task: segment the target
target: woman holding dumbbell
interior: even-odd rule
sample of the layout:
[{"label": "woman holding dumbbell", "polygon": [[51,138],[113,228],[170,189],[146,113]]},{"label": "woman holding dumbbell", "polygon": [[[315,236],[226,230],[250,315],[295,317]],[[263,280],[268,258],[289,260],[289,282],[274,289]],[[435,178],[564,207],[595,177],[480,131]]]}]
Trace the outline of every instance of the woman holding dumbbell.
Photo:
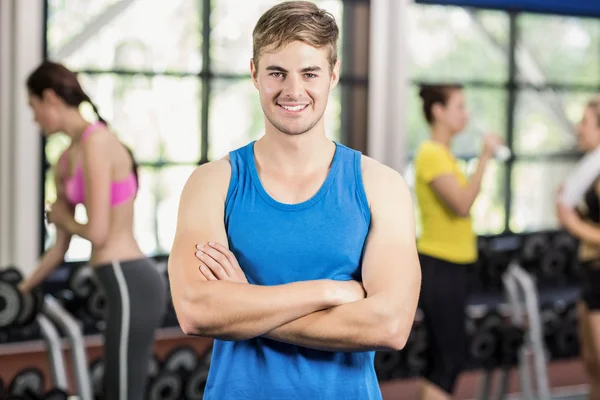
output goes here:
[{"label": "woman holding dumbbell", "polygon": [[[564,202],[565,198],[561,196],[557,203],[557,216],[561,224],[566,230],[580,241],[578,257],[585,274],[581,295],[581,299],[577,305],[578,310],[580,350],[590,382],[590,399],[600,399],[600,226],[600,173],[598,173],[595,180],[588,188],[580,202],[576,207],[571,207]],[[578,149],[588,154],[600,147],[600,97],[589,101],[584,111],[583,118],[576,128]],[[578,186],[582,182],[569,182],[570,186]],[[576,175],[572,179],[579,179]]]},{"label": "woman holding dumbbell", "polygon": [[[104,356],[104,397],[113,400],[131,400],[143,398],[155,330],[161,322],[166,306],[166,282],[151,260],[145,257],[135,240],[133,231],[134,203],[138,187],[137,166],[130,152],[107,127],[105,121],[98,115],[98,122],[91,123],[84,119],[78,108],[84,102],[89,102],[97,115],[98,111],[80,85],[75,74],[62,65],[45,60],[28,78],[29,103],[36,121],[46,137],[61,131],[70,137],[71,142],[54,167],[54,175],[58,198],[47,212],[47,219],[57,227],[56,242],[41,258],[38,268],[20,284],[20,288],[24,293],[41,283],[63,260],[73,234],[91,241],[92,247],[90,263],[107,298]],[[78,203],[86,207],[88,223],[82,224],[74,219],[74,209]]]},{"label": "woman holding dumbbell", "polygon": [[415,190],[421,218],[422,233],[418,240],[418,246],[422,275],[420,306],[424,314],[424,321],[428,334],[428,349],[427,366],[421,386],[420,399],[449,399],[454,391],[456,381],[463,367],[467,346],[467,334],[465,328],[468,285],[467,270],[477,259],[476,238],[472,228],[470,210],[480,190],[482,179],[488,162],[502,142],[496,135],[485,135],[483,148],[476,171],[469,179],[465,177],[450,150],[452,139],[464,129],[468,120],[462,87],[457,85],[425,85],[420,90],[424,114],[431,130],[431,138],[422,144],[415,155]]}]

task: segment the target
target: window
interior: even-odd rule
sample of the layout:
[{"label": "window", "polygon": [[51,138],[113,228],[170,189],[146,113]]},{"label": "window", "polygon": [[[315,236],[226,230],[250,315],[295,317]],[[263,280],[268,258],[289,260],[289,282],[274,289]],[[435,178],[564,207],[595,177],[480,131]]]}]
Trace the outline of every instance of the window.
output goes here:
[{"label": "window", "polygon": [[[216,159],[262,135],[263,116],[257,93],[249,77],[249,61],[252,55],[252,29],[261,14],[279,0],[261,0],[250,2],[234,0],[178,0],[163,2],[148,0],[47,0],[46,52],[49,58],[61,62],[78,73],[81,84],[118,137],[133,149],[140,166],[140,189],[135,204],[135,234],[142,249],[148,255],[169,254],[173,240],[179,196],[186,180],[197,165]],[[360,91],[366,99],[366,80],[351,68],[342,67],[341,84],[330,95],[326,118],[327,135],[332,139],[344,143],[347,136],[341,131],[352,112],[341,112],[343,99]],[[345,36],[344,21],[347,16],[365,5],[368,1],[322,0],[316,2],[335,16],[341,31],[338,48],[343,62],[345,43],[355,38]],[[67,137],[56,135],[45,144],[45,201],[52,202],[56,197],[51,168],[68,144]],[[67,254],[67,261],[78,261],[89,258],[90,244],[83,239],[75,238]],[[77,208],[76,217],[85,222],[85,209]],[[86,110],[84,115],[94,118],[93,112]],[[53,228],[49,227],[50,241],[54,236]]]},{"label": "window", "polygon": [[[469,112],[469,125],[453,142],[453,151],[461,161],[462,169],[469,175],[476,167],[476,158],[481,148],[483,134],[490,131],[506,137],[507,125],[506,111],[507,95],[505,85],[508,78],[508,58],[506,54],[508,43],[509,19],[505,13],[494,11],[470,11],[459,7],[427,6],[412,4],[409,9],[408,36],[410,76],[414,84],[408,92],[408,124],[407,147],[410,159],[421,143],[429,137],[429,128],[423,115],[421,100],[418,95],[418,83],[459,83],[463,85]],[[474,228],[478,233],[485,234],[501,233],[504,229],[506,216],[504,184],[507,171],[503,164],[493,161],[486,172],[481,193],[472,209]],[[407,177],[413,174],[412,163],[406,171]],[[409,184],[414,180],[409,178]]]},{"label": "window", "polygon": [[[481,192],[472,210],[476,232],[480,234],[495,234],[505,231],[520,232],[558,228],[554,208],[554,194],[557,186],[571,170],[579,156],[575,148],[574,125],[581,117],[585,104],[600,84],[600,22],[592,19],[526,14],[510,15],[504,11],[469,9],[461,7],[411,4],[408,21],[410,77],[414,85],[409,94],[407,147],[411,156],[429,133],[422,112],[417,85],[422,82],[463,84],[470,115],[469,125],[454,141],[453,150],[466,166],[474,166],[481,147],[482,132],[493,131],[504,137],[513,152],[514,158],[506,163],[493,162],[486,172]],[[411,164],[405,175],[413,174]]]}]

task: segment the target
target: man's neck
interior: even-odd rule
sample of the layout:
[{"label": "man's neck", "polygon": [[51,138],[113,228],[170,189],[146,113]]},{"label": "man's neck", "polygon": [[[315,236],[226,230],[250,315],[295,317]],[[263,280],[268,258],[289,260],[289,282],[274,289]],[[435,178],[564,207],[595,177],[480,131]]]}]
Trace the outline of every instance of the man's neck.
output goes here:
[{"label": "man's neck", "polygon": [[277,170],[286,175],[292,175],[309,173],[331,163],[335,149],[335,145],[331,140],[327,138],[323,129],[312,129],[311,131],[298,135],[287,135],[278,131],[271,131],[267,130],[264,136],[255,143],[255,154],[258,164],[263,168],[270,170]]}]

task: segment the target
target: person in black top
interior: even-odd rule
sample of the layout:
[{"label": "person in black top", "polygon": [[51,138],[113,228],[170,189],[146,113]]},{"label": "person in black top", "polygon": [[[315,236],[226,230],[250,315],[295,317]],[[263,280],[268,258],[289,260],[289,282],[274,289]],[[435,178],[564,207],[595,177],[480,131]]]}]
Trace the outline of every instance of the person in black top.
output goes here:
[{"label": "person in black top", "polygon": [[[580,344],[580,349],[590,383],[590,399],[600,399],[600,178],[596,180],[588,189],[580,203],[575,208],[571,208],[557,201],[557,217],[561,224],[566,230],[580,241],[578,252],[578,258],[585,272],[585,277],[582,281],[581,299],[578,304],[578,313]],[[596,98],[589,101],[585,109],[582,120],[577,127],[577,140],[579,149],[587,153],[596,149],[600,144],[600,98]]]}]

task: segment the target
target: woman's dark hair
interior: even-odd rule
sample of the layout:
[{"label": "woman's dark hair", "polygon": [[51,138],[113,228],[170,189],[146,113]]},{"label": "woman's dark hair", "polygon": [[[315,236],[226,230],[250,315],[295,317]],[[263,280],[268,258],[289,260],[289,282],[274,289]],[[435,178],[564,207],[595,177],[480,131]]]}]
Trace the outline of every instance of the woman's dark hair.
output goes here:
[{"label": "woman's dark hair", "polygon": [[[77,108],[84,102],[88,102],[92,107],[97,116],[99,121],[107,125],[106,120],[102,118],[96,106],[82,88],[77,78],[76,74],[61,64],[46,60],[41,63],[41,65],[31,73],[26,82],[27,89],[31,95],[35,95],[41,99],[45,90],[50,89],[68,105]],[[131,157],[136,180],[139,185],[138,172],[138,165],[131,149],[127,146],[125,146]]]},{"label": "woman's dark hair", "polygon": [[459,84],[444,84],[432,85],[424,84],[420,86],[419,96],[423,99],[423,109],[424,115],[428,123],[431,124],[434,122],[433,107],[437,102],[445,107],[452,93],[457,90],[461,90],[463,87]]}]

